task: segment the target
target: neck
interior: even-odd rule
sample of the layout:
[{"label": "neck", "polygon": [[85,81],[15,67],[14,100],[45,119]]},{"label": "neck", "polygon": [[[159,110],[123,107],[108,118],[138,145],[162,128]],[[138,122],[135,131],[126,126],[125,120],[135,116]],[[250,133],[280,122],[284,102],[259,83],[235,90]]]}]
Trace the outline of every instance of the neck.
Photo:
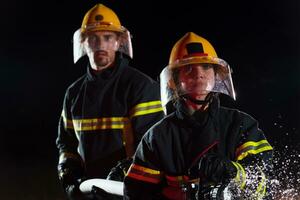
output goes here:
[{"label": "neck", "polygon": [[195,111],[198,111],[203,112],[207,110],[209,105],[209,102],[208,102],[204,104],[197,104],[188,99],[186,99],[184,100],[186,104],[190,114],[192,115]]},{"label": "neck", "polygon": [[105,66],[97,66],[94,64],[92,65],[91,63],[91,67],[93,71],[95,74],[99,74],[104,70],[110,68],[114,66],[114,62],[111,63]]}]

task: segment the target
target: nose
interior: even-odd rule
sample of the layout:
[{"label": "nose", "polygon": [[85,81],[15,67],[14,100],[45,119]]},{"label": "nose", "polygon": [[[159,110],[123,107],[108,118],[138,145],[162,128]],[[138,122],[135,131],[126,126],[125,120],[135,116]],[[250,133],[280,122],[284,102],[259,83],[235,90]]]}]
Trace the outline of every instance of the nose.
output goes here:
[{"label": "nose", "polygon": [[103,37],[99,37],[99,35],[96,39],[94,44],[96,49],[99,50],[103,50],[105,47],[105,41]]},{"label": "nose", "polygon": [[201,79],[205,77],[205,75],[203,67],[199,66],[197,66],[195,72],[194,76],[195,76],[196,79]]},{"label": "nose", "polygon": [[102,37],[99,37],[98,42],[98,47],[101,51],[104,47],[104,43],[105,45],[104,40]]}]

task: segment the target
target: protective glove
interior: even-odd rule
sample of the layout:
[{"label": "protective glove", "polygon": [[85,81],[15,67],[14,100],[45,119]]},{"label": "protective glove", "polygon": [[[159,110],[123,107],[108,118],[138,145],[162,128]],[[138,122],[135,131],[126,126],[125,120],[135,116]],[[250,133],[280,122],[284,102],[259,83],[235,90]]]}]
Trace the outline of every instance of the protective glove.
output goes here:
[{"label": "protective glove", "polygon": [[69,200],[82,200],[86,199],[83,193],[80,191],[79,186],[80,185],[79,182],[77,184],[67,185],[65,189],[66,194]]},{"label": "protective glove", "polygon": [[229,159],[221,155],[214,153],[209,153],[202,157],[199,161],[199,163],[198,167],[199,171],[200,179],[204,180],[207,182],[213,182],[216,186],[216,184],[229,183],[231,179],[235,177],[237,173],[237,169]]},{"label": "protective glove", "polygon": [[118,162],[118,164],[114,167],[111,170],[107,177],[108,180],[122,181],[123,182],[125,176],[129,168],[133,161],[133,159],[131,158],[127,158]]},{"label": "protective glove", "polygon": [[202,185],[199,189],[196,195],[197,196],[197,200],[224,200],[225,198],[224,191],[227,185],[218,185],[214,186],[212,185],[208,185],[204,186]]},{"label": "protective glove", "polygon": [[70,200],[78,200],[83,199],[83,195],[80,190],[79,187],[83,173],[83,168],[80,162],[75,161],[71,160],[67,160],[66,162],[60,163],[58,165],[58,170],[59,180],[60,180],[64,190],[66,194]]}]

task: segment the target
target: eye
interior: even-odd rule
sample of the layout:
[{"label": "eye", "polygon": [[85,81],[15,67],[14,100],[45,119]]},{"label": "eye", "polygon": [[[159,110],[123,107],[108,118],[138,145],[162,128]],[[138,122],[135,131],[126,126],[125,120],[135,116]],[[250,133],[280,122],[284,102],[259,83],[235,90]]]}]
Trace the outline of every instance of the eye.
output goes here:
[{"label": "eye", "polygon": [[206,70],[213,68],[213,65],[211,64],[202,64],[203,69]]},{"label": "eye", "polygon": [[97,38],[98,39],[96,35],[89,35],[88,37],[88,41],[90,44],[93,43],[97,42]]},{"label": "eye", "polygon": [[191,74],[193,70],[193,66],[189,65],[186,66],[182,69],[184,74],[187,75]]},{"label": "eye", "polygon": [[105,41],[113,41],[115,39],[114,35],[105,35],[103,36]]}]

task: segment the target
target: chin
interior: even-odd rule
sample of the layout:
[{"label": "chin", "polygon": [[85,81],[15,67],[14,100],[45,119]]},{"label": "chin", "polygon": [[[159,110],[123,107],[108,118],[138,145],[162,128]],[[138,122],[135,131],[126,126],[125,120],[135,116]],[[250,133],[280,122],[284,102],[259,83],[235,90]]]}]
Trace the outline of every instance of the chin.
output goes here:
[{"label": "chin", "polygon": [[208,94],[191,94],[193,95],[189,95],[196,100],[205,100],[205,99],[207,95]]},{"label": "chin", "polygon": [[101,68],[105,68],[105,67],[109,66],[110,63],[107,61],[102,62],[104,61],[100,62],[102,61],[98,62],[95,63],[97,67]]}]

